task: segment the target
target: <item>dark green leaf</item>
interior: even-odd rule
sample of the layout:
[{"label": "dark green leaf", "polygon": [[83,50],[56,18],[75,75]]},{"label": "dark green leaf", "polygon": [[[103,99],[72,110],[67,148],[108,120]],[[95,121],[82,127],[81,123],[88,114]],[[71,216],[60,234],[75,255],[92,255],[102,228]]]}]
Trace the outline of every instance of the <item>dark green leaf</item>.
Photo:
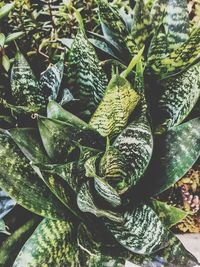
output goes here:
[{"label": "dark green leaf", "polygon": [[44,219],[39,225],[36,229],[32,235],[24,245],[22,249],[14,262],[13,267],[18,267],[25,266],[34,267],[39,266],[43,267],[48,266],[75,266],[76,262],[78,262],[77,247],[74,241],[74,234],[75,227],[70,223],[65,221]]},{"label": "dark green leaf", "polygon": [[45,217],[63,219],[69,217],[66,213],[66,209],[64,205],[62,205],[46,186],[40,178],[36,174],[33,169],[30,165],[28,160],[19,149],[10,137],[2,133],[1,132],[0,139],[0,187],[7,192],[10,197],[17,201],[17,203],[21,205],[25,208],[35,213]]},{"label": "dark green leaf", "polygon": [[156,214],[149,206],[141,204],[136,208],[123,212],[123,218],[122,222],[117,222],[109,221],[108,219],[104,219],[105,224],[114,236],[117,241],[123,246],[127,249],[135,253],[140,254],[150,254],[163,248],[168,245],[168,239],[169,233],[163,226],[161,222]]}]

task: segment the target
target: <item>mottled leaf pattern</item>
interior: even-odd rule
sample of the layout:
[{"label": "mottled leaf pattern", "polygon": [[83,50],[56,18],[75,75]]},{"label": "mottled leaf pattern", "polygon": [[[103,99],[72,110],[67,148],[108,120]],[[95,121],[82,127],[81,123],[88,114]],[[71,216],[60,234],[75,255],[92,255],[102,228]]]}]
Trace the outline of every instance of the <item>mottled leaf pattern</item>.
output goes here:
[{"label": "mottled leaf pattern", "polygon": [[77,35],[71,47],[68,57],[68,61],[69,65],[67,70],[69,89],[71,89],[73,94],[75,98],[80,99],[84,106],[85,110],[89,109],[89,111],[94,111],[94,110],[101,100],[108,82],[105,74],[101,66],[97,56],[93,47],[83,32],[80,30]]},{"label": "mottled leaf pattern", "polygon": [[19,52],[17,52],[16,57],[16,59],[12,67],[11,74],[11,84],[12,94],[15,101],[17,105],[22,106],[29,106],[35,108],[35,111],[38,111],[44,108],[47,102],[47,98],[45,94],[39,86],[39,84],[30,66],[24,56]]},{"label": "mottled leaf pattern", "polygon": [[111,136],[115,135],[119,133],[123,130],[127,123],[129,117],[132,112],[136,106],[139,100],[139,96],[134,90],[129,82],[125,79],[119,76],[114,76],[109,83],[102,101],[93,115],[89,123],[92,127],[98,131],[102,136]]},{"label": "mottled leaf pattern", "polygon": [[64,62],[65,61],[61,60],[54,65],[53,65],[50,67],[44,72],[42,74],[39,81],[39,85],[43,93],[51,99],[55,100],[57,98],[63,75],[64,67]]},{"label": "mottled leaf pattern", "polygon": [[120,223],[116,222],[112,222],[104,219],[105,224],[120,244],[129,250],[135,253],[142,254],[149,254],[154,252],[168,245],[168,237],[169,233],[163,226],[161,222],[156,214],[148,205],[141,205],[136,208],[129,211],[125,211],[123,214],[123,221]]},{"label": "mottled leaf pattern", "polygon": [[159,113],[159,115],[156,127],[156,132],[162,132],[171,128],[181,123],[187,116],[193,108],[197,102],[200,96],[200,65],[196,65],[191,67],[186,71],[176,76],[162,81],[161,84],[160,92],[158,92],[158,99],[155,106],[155,115]]},{"label": "mottled leaf pattern", "polygon": [[39,266],[43,267],[50,266],[50,267],[57,266],[78,266],[77,250],[77,246],[74,242],[74,236],[73,231],[75,228],[71,222],[67,222],[58,220],[54,221],[55,220],[44,219],[39,225],[31,236],[22,248],[13,265],[13,267],[19,267],[24,266],[35,267]]}]

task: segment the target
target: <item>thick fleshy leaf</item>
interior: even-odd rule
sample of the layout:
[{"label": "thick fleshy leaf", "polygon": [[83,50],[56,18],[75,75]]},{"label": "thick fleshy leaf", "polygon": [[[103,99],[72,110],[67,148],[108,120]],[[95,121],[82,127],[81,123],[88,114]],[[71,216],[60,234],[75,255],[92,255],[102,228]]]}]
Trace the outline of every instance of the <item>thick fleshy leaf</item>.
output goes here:
[{"label": "thick fleshy leaf", "polygon": [[96,217],[101,218],[108,218],[112,221],[118,222],[122,222],[122,218],[121,215],[116,213],[109,210],[105,210],[98,207],[96,203],[93,195],[91,186],[90,186],[89,182],[85,182],[81,187],[77,197],[77,202],[79,209],[83,212],[91,213],[95,215]]},{"label": "thick fleshy leaf", "polygon": [[200,28],[198,28],[193,31],[189,37],[189,39],[182,44],[179,48],[167,55],[166,56],[166,57],[152,65],[152,69],[163,78],[182,71],[186,68],[190,66],[191,64],[195,63],[196,60],[198,60],[200,51]]},{"label": "thick fleshy leaf", "polygon": [[90,112],[94,111],[94,110],[101,100],[108,82],[105,74],[101,66],[100,67],[100,62],[92,45],[87,38],[84,32],[80,30],[77,35],[72,45],[68,55],[68,67],[67,71],[68,81],[68,86],[72,93],[75,98],[80,99],[85,111],[86,110],[89,110]]},{"label": "thick fleshy leaf", "polygon": [[159,25],[163,22],[163,18],[166,10],[166,7],[168,0],[154,0],[153,3],[153,5],[150,12],[151,23],[152,25],[152,29],[156,30]]},{"label": "thick fleshy leaf", "polygon": [[98,131],[102,136],[111,136],[115,135],[119,133],[123,130],[127,123],[130,115],[135,108],[139,100],[139,96],[134,90],[131,84],[125,79],[120,76],[116,75],[111,79],[105,93],[103,99],[95,112],[92,117],[89,123],[92,127]]},{"label": "thick fleshy leaf", "polygon": [[143,46],[144,43],[149,36],[150,32],[149,26],[150,22],[150,15],[148,10],[145,5],[144,0],[139,0],[138,2],[137,0],[133,11],[133,20],[131,30],[131,34],[138,46]]},{"label": "thick fleshy leaf", "polygon": [[[97,175],[96,164],[96,162],[99,158],[100,154],[98,154],[94,156],[89,158],[86,162],[85,164],[86,176],[94,178],[94,186],[97,193],[108,203],[113,207],[116,207],[121,205],[121,199],[116,190],[111,186],[109,184],[106,180],[106,177],[101,178],[101,177]],[[107,170],[106,166],[103,167]]]},{"label": "thick fleshy leaf", "polygon": [[151,181],[148,188],[152,187],[153,192],[158,194],[164,191],[170,187],[174,184],[190,169],[200,156],[200,118],[196,118],[173,128],[165,134],[161,136],[156,140],[155,145],[154,156],[152,160],[151,166],[147,173],[147,179],[145,179],[146,182]]},{"label": "thick fleshy leaf", "polygon": [[187,6],[187,0],[168,0],[167,2],[166,9],[166,13],[163,19],[163,21],[167,34],[168,51],[170,52],[177,49],[177,48],[189,38],[189,14]]},{"label": "thick fleshy leaf", "polygon": [[44,72],[42,74],[40,78],[39,85],[41,89],[45,95],[49,96],[49,99],[57,100],[56,99],[58,95],[58,94],[62,79],[63,75],[64,67],[64,62],[65,61],[61,60],[54,65],[50,67]]},{"label": "thick fleshy leaf", "polygon": [[123,212],[123,218],[122,222],[115,222],[104,219],[105,225],[114,236],[117,241],[123,246],[127,249],[135,253],[140,254],[150,254],[163,248],[168,245],[168,237],[169,233],[163,226],[161,222],[156,214],[149,206],[141,204],[137,208],[131,209],[128,211]]},{"label": "thick fleshy leaf", "polygon": [[189,213],[182,210],[173,206],[169,205],[164,202],[154,199],[150,202],[150,204],[152,208],[156,213],[165,226],[170,228],[171,227],[175,225],[179,222],[183,220]]},{"label": "thick fleshy leaf", "polygon": [[89,40],[93,45],[95,47],[107,54],[107,55],[117,59],[117,57],[114,52],[111,46],[108,45],[105,41],[93,38],[90,38]]},{"label": "thick fleshy leaf", "polygon": [[175,77],[172,77],[162,81],[161,84],[160,92],[158,92],[158,99],[156,103],[154,112],[157,120],[156,132],[162,132],[171,128],[181,123],[187,116],[193,108],[197,102],[200,96],[200,65],[196,65],[191,67],[183,73],[179,74]]},{"label": "thick fleshy leaf", "polygon": [[38,117],[38,125],[40,133],[43,143],[48,155],[55,163],[59,162],[63,163],[68,157],[71,152],[75,151],[76,147],[75,143],[80,145],[92,147],[97,148],[101,148],[102,146],[101,140],[103,140],[98,137],[100,136],[96,131],[92,130],[85,129],[81,126],[77,127],[70,123],[60,121],[43,117]]},{"label": "thick fleshy leaf", "polygon": [[1,19],[9,14],[10,11],[14,8],[15,4],[14,2],[6,4],[4,6],[0,8],[0,19]]},{"label": "thick fleshy leaf", "polygon": [[114,147],[119,150],[125,159],[126,167],[128,163],[128,169],[129,175],[126,180],[128,185],[127,189],[135,185],[144,173],[146,169],[149,164],[152,154],[153,148],[153,139],[150,125],[145,115],[141,115],[127,126],[119,135],[116,139],[113,144]]},{"label": "thick fleshy leaf", "polygon": [[47,155],[43,146],[43,144],[38,130],[34,128],[13,128],[8,131],[8,132],[11,137],[21,150],[28,159],[33,162],[47,163],[51,162]]},{"label": "thick fleshy leaf", "polygon": [[47,97],[44,92],[43,92],[39,86],[39,84],[34,74],[33,73],[31,68],[24,56],[18,51],[16,55],[16,58],[11,71],[11,84],[12,94],[15,101],[17,105],[22,106],[29,106],[34,107],[39,110],[44,109],[47,102]]},{"label": "thick fleshy leaf", "polygon": [[70,215],[66,213],[66,209],[64,205],[62,205],[46,186],[43,182],[34,171],[30,165],[28,160],[19,149],[13,141],[8,135],[1,133],[0,138],[0,187],[7,192],[12,199],[16,200],[18,204],[31,211],[42,216],[55,219],[56,218],[61,219],[68,218]]},{"label": "thick fleshy leaf", "polygon": [[25,244],[22,248],[13,265],[13,267],[19,267],[24,266],[35,267],[39,266],[43,267],[48,266],[76,266],[76,262],[78,262],[77,251],[77,247],[74,241],[74,234],[75,227],[70,223],[65,221],[44,219],[39,225]]},{"label": "thick fleshy leaf", "polygon": [[32,219],[26,223],[18,229],[8,238],[4,241],[0,247],[0,266],[12,267],[13,263],[19,252],[21,248],[32,233],[35,229],[37,225],[40,221],[40,219],[36,217]]},{"label": "thick fleshy leaf", "polygon": [[0,220],[8,213],[13,209],[16,203],[16,202],[9,197],[4,191],[0,189]]}]

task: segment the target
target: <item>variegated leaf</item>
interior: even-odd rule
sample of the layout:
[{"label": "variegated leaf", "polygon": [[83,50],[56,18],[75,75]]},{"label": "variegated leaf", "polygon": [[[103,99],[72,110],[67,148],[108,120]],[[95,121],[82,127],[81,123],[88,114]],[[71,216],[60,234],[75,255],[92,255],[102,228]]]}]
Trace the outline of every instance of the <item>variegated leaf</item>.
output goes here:
[{"label": "variegated leaf", "polygon": [[135,108],[139,100],[139,96],[134,90],[129,82],[125,79],[117,75],[111,79],[105,93],[103,99],[89,122],[90,126],[97,130],[102,136],[110,136],[110,137],[119,133],[123,130],[126,125],[129,117],[132,112]]},{"label": "variegated leaf", "polygon": [[133,18],[131,30],[131,35],[137,44],[139,46],[143,46],[145,41],[149,37],[150,31],[149,24],[150,26],[150,15],[148,10],[145,5],[144,0],[137,0],[133,11]]},{"label": "variegated leaf", "polygon": [[189,14],[187,6],[187,0],[168,0],[167,2],[165,14],[163,21],[167,34],[167,38],[168,50],[170,52],[175,50],[180,47],[180,45],[186,41],[189,37]]},{"label": "variegated leaf", "polygon": [[200,66],[199,64],[189,68],[189,69],[184,72],[175,76],[162,81],[161,84],[160,92],[158,92],[158,99],[156,103],[154,112],[156,120],[156,132],[160,133],[173,127],[179,124],[186,118],[197,102],[200,96]]},{"label": "variegated leaf", "polygon": [[34,171],[32,167],[30,166],[29,161],[23,154],[14,142],[8,135],[1,133],[0,136],[0,187],[7,192],[7,194],[19,204],[25,208],[33,212],[42,216],[54,219],[61,219],[68,218],[70,215],[66,213],[66,207],[60,203],[60,202],[50,191],[39,177]]},{"label": "variegated leaf", "polygon": [[56,100],[56,99],[58,95],[59,91],[62,80],[64,68],[64,62],[65,61],[61,60],[54,65],[53,65],[46,70],[46,71],[42,73],[40,78],[39,83],[40,88],[44,94],[48,96],[50,100],[51,99]]},{"label": "variegated leaf", "polygon": [[9,197],[4,191],[0,189],[0,220],[8,213],[13,209],[16,203],[16,202]]},{"label": "variegated leaf", "polygon": [[163,18],[165,14],[166,8],[166,7],[168,0],[154,0],[153,3],[150,13],[150,17],[152,26],[152,29],[156,30],[161,24],[163,22]]},{"label": "variegated leaf", "polygon": [[128,163],[128,169],[127,169],[129,176],[126,178],[128,186],[127,189],[135,185],[144,173],[150,161],[152,155],[153,147],[153,139],[150,125],[145,115],[141,115],[136,119],[129,124],[119,135],[114,142],[113,145],[123,156],[127,165]]},{"label": "variegated leaf", "polygon": [[68,81],[68,86],[72,93],[75,98],[80,99],[83,106],[84,110],[89,110],[90,112],[94,111],[97,106],[101,100],[108,82],[105,74],[101,66],[100,67],[100,62],[92,45],[87,38],[84,32],[83,33],[80,29],[71,47],[68,57],[68,67],[67,71]]},{"label": "variegated leaf", "polygon": [[16,55],[16,59],[12,67],[11,74],[11,83],[12,95],[17,105],[20,106],[30,107],[34,108],[39,111],[44,109],[47,102],[47,96],[42,90],[39,86],[39,84],[29,64],[23,55],[18,51]]},{"label": "variegated leaf", "polygon": [[105,210],[98,207],[95,201],[92,191],[92,189],[89,182],[85,182],[81,187],[79,192],[77,196],[77,202],[79,209],[83,212],[91,213],[95,215],[96,217],[101,218],[109,218],[111,221],[122,222],[122,218],[120,214],[113,212],[109,210]]},{"label": "variegated leaf", "polygon": [[9,237],[1,244],[0,249],[0,266],[12,267],[13,263],[19,252],[21,248],[32,233],[35,229],[41,219],[37,217],[34,217],[34,218],[30,220],[23,225],[19,228]]},{"label": "variegated leaf", "polygon": [[[105,175],[104,177],[100,177],[101,174],[98,175],[96,174],[102,170],[100,168],[97,172],[96,167],[96,162],[100,157],[101,154],[98,154],[94,156],[89,158],[86,162],[85,164],[86,176],[94,178],[94,186],[97,193],[108,203],[113,207],[116,207],[121,205],[121,199],[115,188],[110,185],[107,181]],[[102,166],[106,169],[107,166]]]},{"label": "variegated leaf", "polygon": [[39,225],[25,244],[22,248],[13,265],[13,267],[18,267],[25,266],[34,267],[39,266],[43,267],[48,266],[77,266],[78,262],[78,251],[77,246],[74,241],[74,234],[75,228],[71,222],[62,221],[58,220],[54,220],[44,219]]},{"label": "variegated leaf", "polygon": [[168,245],[168,239],[169,233],[163,226],[161,222],[156,214],[150,207],[146,205],[140,204],[137,208],[133,208],[127,211],[123,212],[123,222],[114,222],[104,218],[104,222],[106,226],[111,232],[119,243],[127,249],[134,253],[141,254],[150,254],[163,248]]}]

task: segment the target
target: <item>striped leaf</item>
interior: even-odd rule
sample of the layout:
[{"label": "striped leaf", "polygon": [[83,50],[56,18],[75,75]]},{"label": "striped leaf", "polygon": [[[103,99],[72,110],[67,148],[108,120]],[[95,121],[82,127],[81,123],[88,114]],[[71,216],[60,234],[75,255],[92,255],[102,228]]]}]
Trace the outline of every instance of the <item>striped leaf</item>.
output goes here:
[{"label": "striped leaf", "polygon": [[134,90],[131,84],[125,79],[117,75],[115,75],[111,80],[105,92],[103,99],[89,122],[90,126],[97,130],[102,136],[108,136],[110,137],[119,133],[123,130],[126,125],[129,117],[132,112],[135,108],[139,100],[139,96]]},{"label": "striped leaf", "polygon": [[13,267],[19,267],[24,266],[35,267],[39,266],[43,267],[50,266],[78,266],[78,254],[76,245],[74,243],[74,234],[75,227],[70,223],[65,221],[44,219],[39,225],[25,244],[22,248],[13,265]]},{"label": "striped leaf", "polygon": [[139,0],[138,2],[137,0],[133,11],[133,20],[131,30],[131,35],[137,44],[139,46],[143,46],[145,41],[149,37],[150,31],[149,24],[150,26],[150,17],[149,12],[144,2],[144,0]]},{"label": "striped leaf", "polygon": [[88,181],[81,186],[81,187],[79,192],[77,196],[77,202],[79,209],[83,212],[91,213],[95,215],[96,217],[101,218],[108,218],[112,221],[121,222],[122,220],[122,219],[121,215],[116,213],[109,210],[105,210],[98,207],[94,198],[91,186]]},{"label": "striped leaf", "polygon": [[45,108],[45,106],[47,102],[47,97],[40,87],[38,82],[29,64],[23,55],[18,51],[16,55],[16,58],[11,71],[11,79],[10,77],[11,83],[12,95],[16,103],[16,105],[30,107],[34,108],[39,111]]},{"label": "striped leaf", "polygon": [[105,89],[107,85],[107,78],[101,66],[100,67],[100,62],[92,45],[87,38],[85,34],[80,30],[76,36],[69,52],[68,57],[68,67],[67,71],[68,81],[68,86],[71,91],[73,95],[76,99],[80,99],[83,106],[85,110],[89,110],[90,112],[94,111],[96,107],[102,99]]},{"label": "striped leaf", "polygon": [[108,229],[113,235],[118,242],[124,247],[134,253],[141,254],[150,254],[163,248],[168,245],[168,237],[169,233],[163,226],[161,222],[156,214],[149,206],[141,204],[137,208],[133,208],[128,211],[123,212],[123,221],[119,223],[120,222],[115,222],[104,219],[105,224]]},{"label": "striped leaf", "polygon": [[173,206],[169,205],[164,202],[154,199],[150,202],[150,204],[152,208],[159,217],[165,226],[169,228],[175,225],[179,222],[183,220],[189,213],[182,210]]},{"label": "striped leaf", "polygon": [[166,13],[164,17],[163,21],[167,35],[168,51],[170,52],[175,50],[180,47],[180,45],[186,41],[189,37],[189,14],[187,6],[187,0],[168,0],[166,7]]},{"label": "striped leaf", "polygon": [[155,116],[159,113],[159,117],[155,119],[157,119],[156,132],[162,132],[171,128],[179,124],[186,118],[197,102],[200,96],[200,65],[195,65],[184,72],[174,77],[161,81],[160,96],[158,93],[158,98],[157,102],[155,106]]},{"label": "striped leaf", "polygon": [[[86,176],[94,178],[94,186],[97,193],[108,203],[113,207],[116,207],[121,205],[121,199],[119,195],[115,189],[108,183],[106,179],[107,178],[106,176],[100,177],[101,173],[100,174],[101,169],[97,170],[96,169],[97,160],[99,159],[100,154],[98,154],[94,156],[89,158],[86,162],[85,164]],[[103,163],[102,165],[107,171],[107,164],[105,167]],[[99,172],[99,176],[98,174]]]},{"label": "striped leaf", "polygon": [[[151,166],[147,174],[148,180],[151,176],[151,184],[149,184],[149,187],[153,187],[152,190],[157,194],[158,194],[166,190],[173,185],[190,169],[200,156],[200,119],[197,118],[175,127],[162,136],[161,135],[157,141],[156,139],[155,146],[154,155]],[[153,184],[153,186],[150,185]]]},{"label": "striped leaf", "polygon": [[75,151],[76,146],[75,143],[77,143],[80,145],[87,146],[95,148],[102,148],[101,138],[99,138],[99,134],[93,130],[88,130],[83,127],[77,127],[72,124],[56,120],[43,117],[38,117],[38,125],[43,144],[48,155],[55,163],[58,162],[62,163],[66,160],[71,152]]},{"label": "striped leaf", "polygon": [[57,98],[59,90],[62,80],[64,68],[64,62],[62,59],[55,64],[50,67],[44,72],[42,74],[40,78],[39,83],[40,88],[45,95],[49,97],[49,99],[53,99],[54,100]]},{"label": "striped leaf", "polygon": [[0,220],[8,213],[13,209],[16,203],[16,202],[9,197],[4,191],[0,189]]},{"label": "striped leaf", "polygon": [[12,267],[13,264],[15,259],[17,256],[21,248],[32,233],[34,231],[40,220],[36,217],[35,217],[23,225],[13,233],[12,234],[11,236],[4,241],[0,247],[0,266]]},{"label": "striped leaf", "polygon": [[55,219],[55,218],[62,219],[68,217],[65,206],[60,203],[34,171],[32,167],[30,166],[29,161],[23,154],[9,136],[2,133],[1,132],[0,139],[0,187],[7,192],[7,194],[19,204],[25,208],[33,212],[42,216]]},{"label": "striped leaf", "polygon": [[127,180],[128,187],[127,189],[135,185],[144,173],[146,169],[149,164],[152,154],[153,146],[153,139],[150,126],[148,121],[145,115],[141,115],[128,125],[119,135],[114,142],[113,145],[123,156],[127,165],[128,163],[128,168],[127,170],[129,174]]}]

